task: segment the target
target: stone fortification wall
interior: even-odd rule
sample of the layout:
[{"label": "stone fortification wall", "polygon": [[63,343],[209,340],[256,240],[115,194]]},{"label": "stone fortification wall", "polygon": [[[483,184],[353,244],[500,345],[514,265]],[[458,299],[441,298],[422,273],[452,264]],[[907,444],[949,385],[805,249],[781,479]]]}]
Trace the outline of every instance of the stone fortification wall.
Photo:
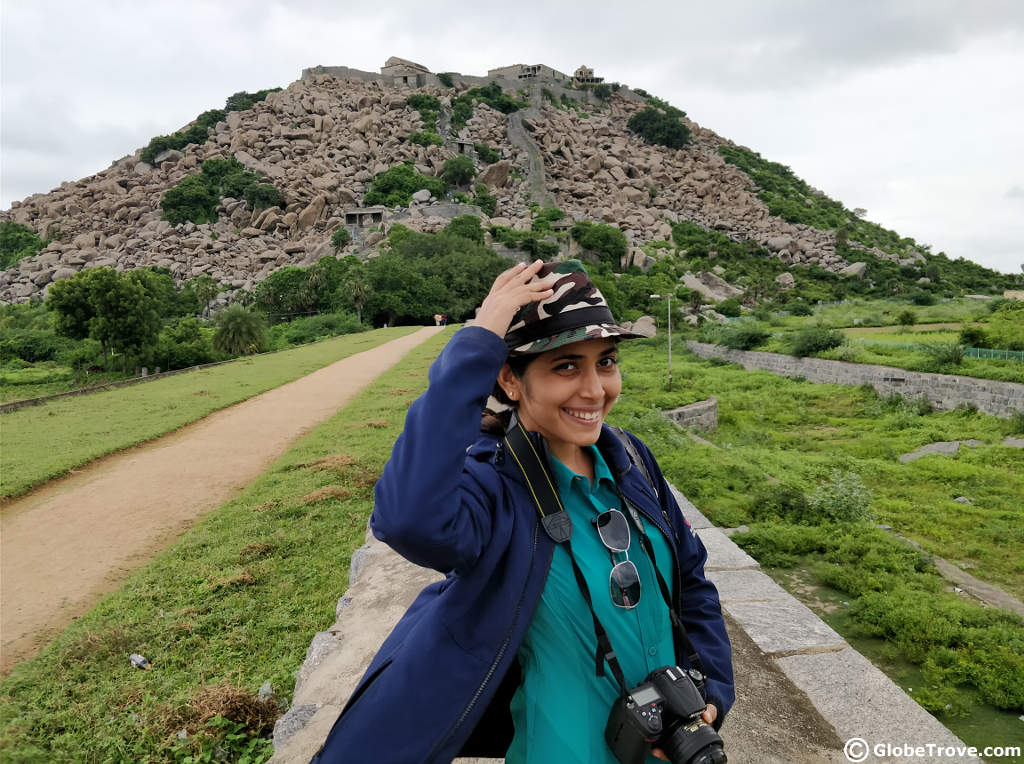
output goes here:
[{"label": "stone fortification wall", "polygon": [[813,358],[800,358],[774,353],[735,350],[716,345],[687,341],[687,348],[702,358],[719,358],[741,364],[745,369],[760,369],[786,376],[800,376],[812,382],[851,385],[869,384],[881,395],[897,393],[906,397],[926,397],[937,410],[950,410],[962,405],[974,405],[980,412],[1007,418],[1017,411],[1024,411],[1024,384],[951,375],[917,372],[891,367],[837,361]]},{"label": "stone fortification wall", "polygon": [[713,396],[707,400],[696,402],[688,405],[665,411],[666,416],[679,426],[685,429],[692,428],[710,432],[717,429],[718,419],[718,400]]}]

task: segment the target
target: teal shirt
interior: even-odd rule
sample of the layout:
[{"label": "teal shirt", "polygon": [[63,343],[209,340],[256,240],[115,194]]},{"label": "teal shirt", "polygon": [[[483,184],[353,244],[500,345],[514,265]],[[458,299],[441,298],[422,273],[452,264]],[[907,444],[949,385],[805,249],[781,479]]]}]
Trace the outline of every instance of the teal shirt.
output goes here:
[{"label": "teal shirt", "polygon": [[[516,734],[506,756],[507,764],[545,764],[549,762],[589,764],[618,764],[603,736],[610,709],[621,692],[606,665],[605,677],[597,677],[595,669],[596,638],[590,612],[578,587],[565,545],[557,545],[540,601],[518,654],[524,678],[510,705]],[[631,542],[628,557],[636,564],[641,580],[641,602],[630,611],[613,605],[608,587],[612,564],[625,559],[621,553],[612,557],[590,520],[609,508],[624,509],[614,488],[614,478],[595,445],[588,447],[594,458],[596,486],[552,457],[552,464],[561,501],[572,520],[572,550],[586,579],[598,618],[606,629],[630,688],[642,682],[653,669],[676,663],[669,613],[650,562],[640,543],[636,528],[630,519]],[[658,527],[642,519],[658,565],[666,581],[673,581],[671,550]]]}]

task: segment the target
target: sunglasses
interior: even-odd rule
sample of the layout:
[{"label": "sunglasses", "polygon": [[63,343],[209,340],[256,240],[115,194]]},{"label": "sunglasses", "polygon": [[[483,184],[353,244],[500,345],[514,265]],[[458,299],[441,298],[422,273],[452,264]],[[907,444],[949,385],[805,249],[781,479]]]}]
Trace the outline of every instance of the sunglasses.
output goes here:
[{"label": "sunglasses", "polygon": [[626,560],[615,564],[610,573],[609,584],[611,600],[616,606],[628,609],[636,607],[641,597],[641,585],[637,568],[633,562],[628,559],[628,549],[630,545],[630,532],[627,519],[618,509],[610,509],[592,519],[602,542],[611,553],[626,553]]}]

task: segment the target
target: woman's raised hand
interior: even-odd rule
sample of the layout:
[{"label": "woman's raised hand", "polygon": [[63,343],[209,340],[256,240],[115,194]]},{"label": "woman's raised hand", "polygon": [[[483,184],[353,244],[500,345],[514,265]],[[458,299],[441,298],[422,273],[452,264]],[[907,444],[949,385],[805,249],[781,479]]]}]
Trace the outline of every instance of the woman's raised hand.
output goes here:
[{"label": "woman's raised hand", "polygon": [[474,324],[494,332],[500,337],[504,336],[516,312],[524,305],[547,298],[553,293],[552,286],[558,277],[553,274],[543,279],[531,281],[543,264],[540,259],[528,265],[518,264],[507,270],[498,276],[478,312]]}]

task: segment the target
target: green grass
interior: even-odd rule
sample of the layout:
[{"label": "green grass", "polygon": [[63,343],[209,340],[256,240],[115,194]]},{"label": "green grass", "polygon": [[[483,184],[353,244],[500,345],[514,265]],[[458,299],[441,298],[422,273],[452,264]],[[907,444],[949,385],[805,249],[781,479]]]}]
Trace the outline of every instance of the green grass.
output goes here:
[{"label": "green grass", "polygon": [[[944,721],[977,700],[990,718],[1014,720],[1024,708],[1024,669],[1021,618],[1004,611],[981,607],[952,594],[930,564],[929,553],[941,556],[1017,597],[1024,598],[1024,505],[1024,451],[999,445],[1014,423],[964,410],[934,414],[898,397],[880,400],[871,388],[813,384],[758,371],[747,372],[737,365],[696,359],[680,346],[673,348],[674,391],[667,391],[665,338],[630,342],[623,351],[624,392],[610,419],[638,433],[652,448],[667,475],[715,524],[726,526],[749,525],[750,533],[734,537],[767,568],[807,565],[814,582],[841,590],[857,616],[857,629],[840,630],[845,635],[883,637],[889,654],[918,667],[928,676],[930,691],[914,697]],[[868,522],[842,525],[798,525],[785,522],[768,505],[773,493],[786,486],[798,494],[811,494],[835,471],[856,473],[872,493],[871,509],[877,520],[922,545],[919,552]],[[712,446],[697,444],[666,421],[659,411],[712,396],[719,400],[719,428],[703,436]],[[904,465],[897,457],[933,441],[978,438],[988,445],[949,456],[929,456]],[[982,744],[980,733],[965,737],[972,744]],[[954,502],[959,495],[972,499],[970,505]]]},{"label": "green grass", "polygon": [[941,342],[946,343],[958,342],[960,332],[939,330],[931,331],[919,331],[901,332],[897,330],[889,332],[873,332],[863,329],[844,329],[843,333],[851,338],[867,340],[875,342],[910,343]]},{"label": "green grass", "polygon": [[397,327],[348,335],[286,351],[238,360],[227,364],[118,389],[62,399],[0,415],[4,446],[0,455],[0,497],[17,496],[46,481],[98,457],[153,439],[221,409],[310,373],[340,359],[416,331],[419,327]]},{"label": "green grass", "polygon": [[[451,334],[449,329],[418,347],[328,422],[314,430],[236,499],[220,507],[58,637],[35,658],[18,665],[0,685],[0,759],[21,762],[162,761],[182,759],[186,753],[173,738],[178,729],[189,728],[192,754],[226,744],[224,734],[212,729],[197,737],[190,733],[203,729],[194,716],[207,688],[227,681],[249,696],[269,680],[278,698],[287,702],[312,635],[333,623],[336,600],[346,589],[351,552],[363,543],[372,497],[372,487],[403,424],[405,409],[427,385],[426,369]],[[151,672],[129,668],[128,653],[140,652],[154,664]],[[262,729],[249,729],[241,738],[248,745]],[[256,761],[270,754],[264,745]]]},{"label": "green grass", "polygon": [[947,301],[942,301],[930,306],[917,306],[905,299],[851,299],[838,304],[817,306],[811,317],[788,316],[779,318],[778,324],[789,328],[818,323],[838,328],[855,326],[855,319],[859,319],[863,325],[872,326],[892,325],[903,310],[913,310],[918,323],[973,322],[989,315],[988,300],[965,298],[955,298]]},{"label": "green grass", "polygon": [[[662,337],[628,343],[623,352],[624,392],[610,419],[655,440],[657,455],[680,489],[718,524],[733,526],[751,521],[757,493],[766,486],[765,473],[810,493],[834,469],[857,471],[875,495],[872,507],[879,519],[924,545],[926,551],[973,566],[972,573],[1024,599],[1024,560],[1018,552],[1024,542],[1024,450],[999,445],[1012,429],[1011,422],[966,410],[921,414],[915,405],[897,398],[880,400],[871,388],[808,383],[760,371],[744,371],[740,366],[697,359],[680,345],[673,348],[674,392],[665,390],[666,340]],[[718,449],[698,445],[663,421],[658,411],[713,396],[719,399],[719,429],[707,437]],[[902,464],[897,458],[931,442],[973,439],[991,444],[977,449],[964,448],[955,457],[933,456]],[[963,494],[974,500],[969,506],[952,501]]]}]

